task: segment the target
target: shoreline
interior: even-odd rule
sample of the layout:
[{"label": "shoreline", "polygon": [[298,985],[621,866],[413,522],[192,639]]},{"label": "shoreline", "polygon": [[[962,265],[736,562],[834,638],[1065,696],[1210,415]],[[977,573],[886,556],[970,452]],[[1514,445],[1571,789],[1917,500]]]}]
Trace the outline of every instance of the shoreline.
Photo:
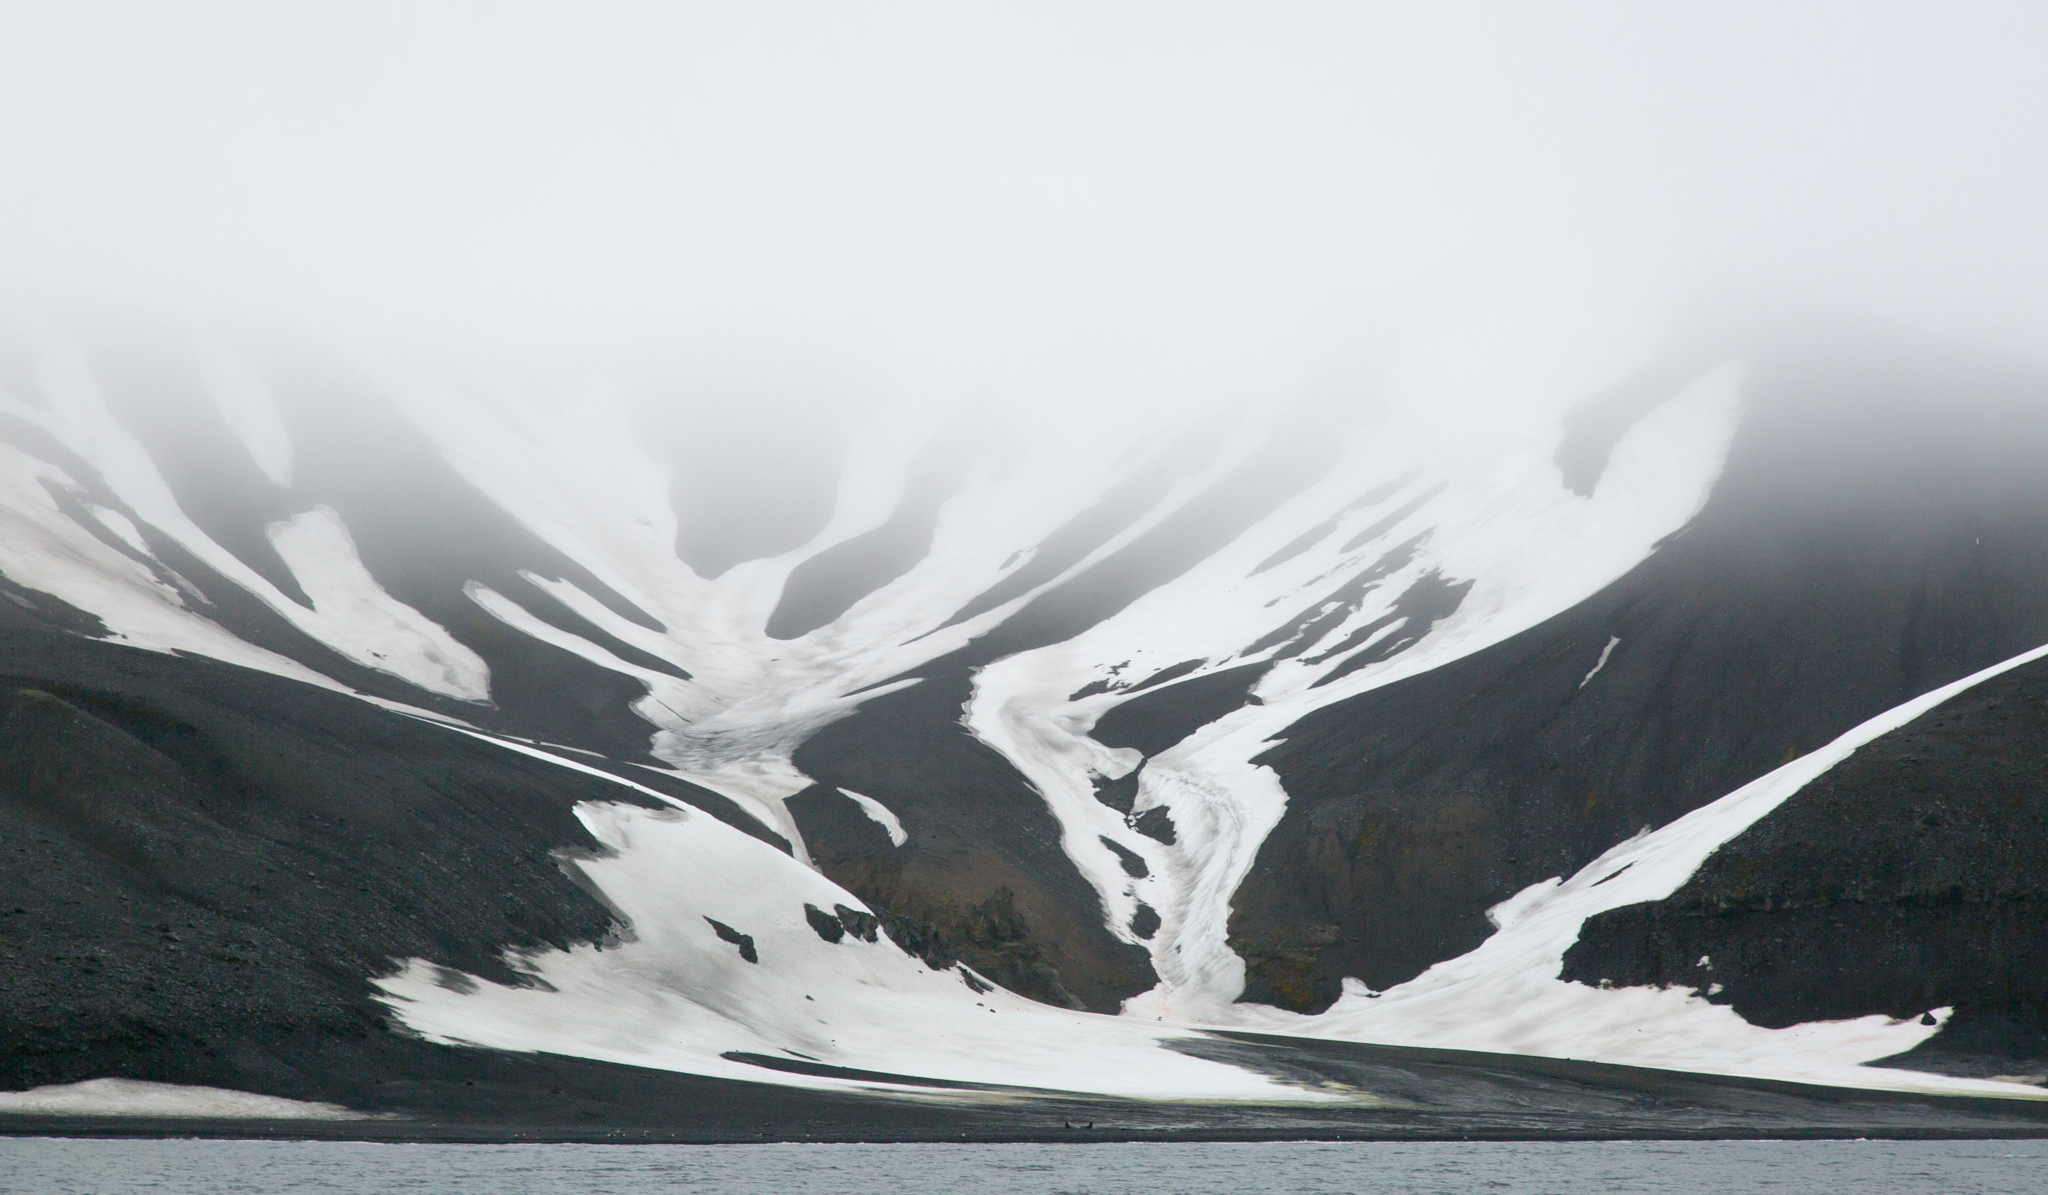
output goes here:
[{"label": "shoreline", "polygon": [[466,1144],[599,1143],[634,1144],[1038,1144],[1465,1141],[1936,1140],[2048,1138],[2048,1100],[1859,1090],[1548,1058],[1233,1034],[1213,1036],[1195,1046],[1204,1054],[1309,1087],[1355,1093],[1357,1101],[1258,1104],[1124,1100],[1047,1094],[1005,1099],[942,1098],[923,1091],[852,1093],[716,1079],[567,1057],[444,1047],[424,1047],[412,1074],[355,1080],[353,1098],[335,1100],[369,1117],[349,1120],[236,1118],[60,1113],[0,1113],[0,1136],[129,1139],[234,1139]]},{"label": "shoreline", "polygon": [[485,1126],[423,1125],[415,1132],[354,1132],[361,1122],[332,1122],[337,1132],[321,1133],[319,1122],[261,1122],[47,1117],[44,1124],[0,1123],[0,1137],[17,1139],[116,1140],[267,1140],[283,1142],[474,1145],[575,1144],[736,1146],[782,1144],[849,1145],[1070,1145],[1313,1143],[1546,1143],[1752,1141],[1940,1141],[2048,1139],[2048,1124],[2028,1128],[1910,1129],[1878,1130],[1837,1128],[1785,1129],[1748,1134],[1667,1132],[1663,1133],[1582,1131],[1553,1133],[1417,1130],[1410,1132],[1367,1131],[1316,1133],[1247,1131],[1242,1133],[1102,1130],[1067,1133],[999,1133],[892,1137],[857,1135],[702,1137],[651,1130],[578,1131],[565,1128],[492,1129]]}]

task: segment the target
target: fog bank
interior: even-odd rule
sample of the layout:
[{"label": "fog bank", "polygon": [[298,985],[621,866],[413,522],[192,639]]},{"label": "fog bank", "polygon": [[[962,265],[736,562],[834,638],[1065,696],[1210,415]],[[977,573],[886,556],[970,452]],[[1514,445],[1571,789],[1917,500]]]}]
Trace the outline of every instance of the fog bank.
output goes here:
[{"label": "fog bank", "polygon": [[9,4],[0,48],[0,269],[15,300],[34,306],[61,297],[287,323],[335,338],[431,345],[481,361],[646,360],[687,375],[818,379],[818,389],[1033,411],[1390,395],[1413,404],[1505,407],[1584,392],[1649,350],[1675,311],[1698,302],[1845,305],[2041,357],[2048,313],[2048,175],[2037,148],[2048,139],[2048,12],[2029,4],[1809,3],[1349,5],[535,4]]}]

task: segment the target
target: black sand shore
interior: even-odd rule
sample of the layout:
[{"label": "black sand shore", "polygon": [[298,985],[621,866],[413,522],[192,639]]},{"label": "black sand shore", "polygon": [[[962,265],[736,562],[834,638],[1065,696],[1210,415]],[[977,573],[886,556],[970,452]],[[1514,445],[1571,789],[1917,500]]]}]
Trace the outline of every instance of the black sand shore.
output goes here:
[{"label": "black sand shore", "polygon": [[702,1143],[817,1142],[1071,1142],[1323,1140],[1932,1139],[2048,1137],[2048,1100],[1976,1098],[1861,1091],[1551,1059],[1220,1034],[1185,1042],[1190,1053],[1274,1074],[1340,1098],[1326,1102],[1267,1105],[905,1090],[859,1095],[694,1077],[572,1058],[423,1045],[403,1074],[358,1082],[369,1097],[345,1101],[376,1119],[335,1121],[0,1115],[0,1134],[15,1136],[190,1137],[481,1143],[532,1142]]}]

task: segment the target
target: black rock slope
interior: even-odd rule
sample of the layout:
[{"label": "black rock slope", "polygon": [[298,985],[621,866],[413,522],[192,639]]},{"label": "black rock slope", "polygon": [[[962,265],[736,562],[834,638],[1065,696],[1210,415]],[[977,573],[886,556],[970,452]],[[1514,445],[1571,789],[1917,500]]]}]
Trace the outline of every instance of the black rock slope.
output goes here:
[{"label": "black rock slope", "polygon": [[386,1119],[334,1122],[231,1122],[0,1116],[0,1132],[368,1137],[401,1140],[1072,1140],[1837,1135],[1972,1136],[2041,1134],[2044,1113],[2030,1104],[1855,1093],[1577,1063],[1226,1035],[1181,1042],[1188,1053],[1358,1097],[1353,1103],[1242,1107],[955,1088],[947,1105],[884,1093],[930,1091],[912,1076],[861,1075],[879,1094],[834,1094],[660,1072],[581,1059],[437,1045],[390,1030],[366,983],[395,957],[420,956],[501,982],[521,982],[499,952],[604,938],[614,928],[605,910],[563,874],[556,859],[594,846],[569,813],[574,801],[633,799],[629,791],[318,689],[208,661],[166,657],[46,631],[0,629],[0,853],[0,1086],[12,1089],[107,1076],[194,1083],[336,1103]]},{"label": "black rock slope", "polygon": [[[679,676],[686,671],[617,639],[550,595],[529,577],[570,581],[622,618],[652,627],[654,620],[537,536],[467,481],[363,372],[297,346],[257,351],[293,447],[291,476],[282,484],[265,475],[221,417],[187,346],[123,326],[89,338],[97,383],[111,412],[146,451],[181,509],[224,548],[292,600],[308,603],[266,536],[269,524],[324,506],[338,513],[366,570],[392,596],[424,614],[485,662],[490,672],[490,701],[465,701],[425,690],[339,655],[140,516],[107,486],[95,469],[40,428],[0,415],[0,440],[61,468],[70,485],[45,484],[78,525],[188,594],[188,603],[239,637],[369,693],[436,710],[498,730],[583,746],[617,758],[648,760],[648,727],[629,707],[648,692],[644,683],[509,627],[476,605],[470,590],[479,584],[513,601],[538,619],[644,668]],[[152,561],[115,538],[82,504],[87,500],[131,519],[158,558]]]},{"label": "black rock slope", "polygon": [[[946,954],[955,954],[1013,990],[1045,1001],[1109,1013],[1157,981],[1145,949],[1110,932],[1100,898],[1060,846],[1061,828],[1040,795],[1006,758],[976,738],[961,724],[974,670],[992,660],[1076,636],[1191,568],[1326,472],[1335,458],[1333,445],[1276,436],[1195,497],[1117,551],[1024,602],[1011,616],[964,647],[918,668],[914,687],[870,699],[852,716],[821,729],[794,753],[794,764],[821,785],[789,803],[810,851],[824,873]],[[1140,514],[1185,462],[1171,453],[1044,541],[1039,559],[1074,560]],[[897,848],[832,788],[846,788],[881,801],[900,818],[909,840]],[[1020,595],[1000,585],[967,606],[980,609]],[[1192,438],[1175,447],[1203,460],[1211,449]],[[1236,695],[1209,715],[1242,702],[1248,681],[1239,677]]]},{"label": "black rock slope", "polygon": [[213,662],[174,658],[48,633],[0,631],[0,1044],[0,1085],[13,1088],[107,1076],[238,1087],[317,1099],[323,1083],[296,1075],[285,1055],[362,1048],[391,1037],[368,981],[412,956],[510,984],[522,979],[500,953],[602,940],[615,929],[608,911],[567,876],[556,858],[597,848],[570,812],[577,801],[639,801],[630,789],[555,767],[349,697]]},{"label": "black rock slope", "polygon": [[[370,981],[406,957],[517,985],[520,952],[602,940],[620,928],[572,866],[593,844],[571,812],[579,801],[642,801],[633,791],[329,691],[221,664],[97,643],[102,618],[13,579],[0,591],[0,1086],[123,1075],[405,1110],[425,1132],[586,1134],[585,1120],[685,1138],[765,1136],[1042,1135],[1082,1105],[1012,1089],[922,1120],[894,1101],[786,1092],[588,1063],[434,1047],[387,1028]],[[1299,719],[1258,759],[1279,773],[1290,802],[1235,898],[1230,941],[1249,963],[1246,997],[1304,1011],[1327,1007],[1347,975],[1384,989],[1484,940],[1488,906],[1719,796],[1911,697],[2048,639],[2048,381],[1882,337],[1825,352],[1747,351],[1746,407],[1722,477],[1693,521],[1603,592],[1501,644]],[[788,850],[730,801],[651,771],[644,681],[518,631],[478,605],[478,586],[637,668],[688,679],[682,664],[633,648],[548,592],[567,581],[622,620],[656,631],[655,620],[470,482],[360,374],[295,353],[253,350],[294,446],[290,476],[254,459],[178,345],[115,337],[91,348],[107,406],[153,460],[181,509],[235,559],[206,562],[128,508],[94,467],[30,420],[0,416],[0,440],[53,467],[43,486],[61,511],[231,633],[369,693],[573,749]],[[1020,771],[961,724],[978,669],[1004,656],[1069,641],[1214,557],[1334,467],[1340,444],[1299,420],[1169,512],[1157,506],[1216,458],[1213,430],[1176,441],[932,623],[986,618],[976,639],[905,674],[796,748],[793,763],[817,783],[788,803],[813,858],[880,915],[864,928],[819,908],[818,933],[880,931],[936,967],[954,960],[1035,999],[1107,1012],[1156,981],[1144,944],[1168,932],[1156,898],[1119,928],[1061,845],[1062,826]],[[2048,1069],[2041,877],[2048,869],[2042,782],[2048,673],[2038,667],[1998,681],[1872,746],[1721,851],[1678,897],[1596,918],[1566,964],[1569,979],[1695,985],[1762,1025],[1956,1005],[1955,1021],[1906,1063],[1989,1075]],[[1245,1136],[1843,1130],[2038,1124],[2029,1112],[1945,1119],[1888,1096],[1832,1106],[1810,1092],[1524,1062],[1237,1038],[1186,1045],[1206,1058],[1403,1100],[1405,1111],[1260,1112]],[[1324,681],[1406,649],[1490,580],[1425,573],[1379,622],[1341,634],[1367,594],[1425,549],[1414,537],[1274,607],[1287,621],[1231,656],[1235,636],[1118,693],[1091,733],[1151,757],[1249,700],[1274,658],[1336,661]],[[346,657],[287,618],[310,599],[271,542],[276,523],[332,508],[377,585],[439,625],[489,666],[489,701],[430,691]],[[929,557],[942,506],[982,466],[944,445],[926,454],[893,518],[796,566],[766,630],[791,648]],[[725,522],[715,507],[776,496],[715,471],[675,482],[678,551],[706,575],[798,548],[826,524],[844,446],[820,430],[799,455],[816,474],[759,519]],[[1579,409],[1556,459],[1567,489],[1589,496],[1626,430],[1731,351],[1719,340],[1678,352]],[[1425,507],[1439,491],[1408,474],[1365,489],[1356,548]],[[1230,1134],[1220,1113],[1099,1103],[1134,1133]],[[1171,879],[1155,857],[1103,836],[1132,883]],[[881,799],[908,832],[900,845],[840,790]],[[1338,534],[1334,519],[1270,554],[1263,570]],[[1104,804],[1131,813],[1136,772],[1097,787]],[[1130,829],[1173,844],[1171,814],[1153,808]],[[739,1062],[816,1076],[825,1063],[746,1057]],[[129,517],[148,551],[122,539],[92,507]],[[745,952],[747,926],[713,926]],[[832,1074],[900,1088],[903,1077]]]},{"label": "black rock slope", "polygon": [[1957,356],[1861,343],[1832,356],[1766,354],[1751,363],[1747,403],[1722,476],[1698,516],[1637,568],[1584,603],[1502,643],[1429,673],[1326,707],[1294,725],[1261,760],[1280,773],[1291,802],[1235,898],[1230,941],[1249,962],[1247,998],[1307,1011],[1328,1006],[1346,975],[1383,989],[1475,946],[1491,932],[1483,910],[1533,882],[1571,872],[1642,827],[1661,825],[1911,697],[2048,640],[2048,383]]},{"label": "black rock slope", "polygon": [[1901,1065],[1979,1075],[2048,1072],[2048,662],[2037,662],[1975,687],[1916,721],[1868,744],[1717,851],[1679,891],[1664,901],[1617,908],[1589,920],[1564,963],[1568,980],[1692,987],[1755,1023],[1773,1027],[1877,1013],[1900,1019],[1949,1005],[1957,1011],[1943,1032],[1899,1061]]},{"label": "black rock slope", "polygon": [[[1141,946],[1120,942],[1106,931],[1100,898],[1063,852],[1059,825],[1043,799],[1001,755],[973,736],[958,721],[969,689],[962,670],[870,701],[853,716],[823,729],[795,753],[795,764],[820,784],[788,802],[813,857],[827,875],[878,910],[883,910],[1013,991],[1056,1004],[1115,1013],[1123,999],[1155,983],[1147,954]],[[900,847],[836,790],[840,787],[877,799],[899,817],[908,837]]]}]

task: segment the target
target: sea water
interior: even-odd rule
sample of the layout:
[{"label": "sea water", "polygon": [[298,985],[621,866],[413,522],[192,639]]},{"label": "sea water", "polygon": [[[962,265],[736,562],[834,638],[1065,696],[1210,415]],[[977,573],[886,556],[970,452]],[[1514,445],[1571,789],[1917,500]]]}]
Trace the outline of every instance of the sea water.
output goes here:
[{"label": "sea water", "polygon": [[141,1192],[205,1195],[313,1193],[449,1192],[464,1195],[697,1192],[731,1195],[835,1195],[872,1192],[893,1195],[1115,1195],[1158,1192],[1197,1195],[1249,1192],[1583,1195],[1590,1193],[1879,1192],[2037,1195],[2048,1190],[2048,1141],[1984,1141],[1110,1144],[892,1145],[460,1145],[242,1141],[0,1138],[0,1191],[60,1195]]}]

